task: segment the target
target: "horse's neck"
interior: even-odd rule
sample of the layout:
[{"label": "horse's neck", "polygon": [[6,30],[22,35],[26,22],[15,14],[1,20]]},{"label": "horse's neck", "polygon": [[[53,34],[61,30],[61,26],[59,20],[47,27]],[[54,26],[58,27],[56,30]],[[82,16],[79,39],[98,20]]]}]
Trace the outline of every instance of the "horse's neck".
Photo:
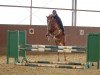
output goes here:
[{"label": "horse's neck", "polygon": [[58,26],[57,22],[55,22],[55,28],[56,30],[60,30],[59,25]]}]

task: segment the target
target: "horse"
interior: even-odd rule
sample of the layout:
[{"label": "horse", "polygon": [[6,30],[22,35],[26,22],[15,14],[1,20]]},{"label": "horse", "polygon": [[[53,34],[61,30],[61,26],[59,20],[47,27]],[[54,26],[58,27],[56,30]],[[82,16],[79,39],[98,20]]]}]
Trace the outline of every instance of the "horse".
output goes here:
[{"label": "horse", "polygon": [[56,45],[61,46],[65,46],[65,35],[63,31],[62,33],[62,31],[54,18],[52,14],[51,13],[48,17],[47,15],[47,31],[46,35],[48,38],[48,40],[51,36],[55,42]]},{"label": "horse", "polygon": [[[51,36],[55,42],[56,45],[59,46],[65,46],[65,35],[63,31],[62,33],[62,31],[54,18],[52,14],[48,15],[50,16],[46,16],[47,18],[47,31],[46,35],[48,38],[48,40]],[[66,55],[64,51],[64,58],[66,62]],[[59,60],[59,51],[58,53],[58,62]]]}]

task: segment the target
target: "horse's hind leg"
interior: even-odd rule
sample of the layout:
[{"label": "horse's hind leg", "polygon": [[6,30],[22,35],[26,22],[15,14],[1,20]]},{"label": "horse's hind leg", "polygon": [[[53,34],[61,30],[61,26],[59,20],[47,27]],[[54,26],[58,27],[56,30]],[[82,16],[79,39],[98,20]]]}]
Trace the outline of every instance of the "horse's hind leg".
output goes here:
[{"label": "horse's hind leg", "polygon": [[[62,36],[62,37],[60,42],[62,46],[65,46],[65,36]],[[66,62],[66,52],[64,52],[64,59]]]},{"label": "horse's hind leg", "polygon": [[[59,41],[57,40],[55,40],[55,43],[58,47],[59,45]],[[58,59],[58,63],[60,60],[59,54],[60,56],[59,52],[57,53]]]},{"label": "horse's hind leg", "polygon": [[66,62],[66,52],[64,52],[64,59]]},{"label": "horse's hind leg", "polygon": [[[65,46],[65,41],[66,40],[62,39],[62,45]],[[66,62],[66,52],[64,52],[64,59]]]},{"label": "horse's hind leg", "polygon": [[59,54],[60,56],[59,52],[57,53],[58,57],[58,63],[60,61]]}]

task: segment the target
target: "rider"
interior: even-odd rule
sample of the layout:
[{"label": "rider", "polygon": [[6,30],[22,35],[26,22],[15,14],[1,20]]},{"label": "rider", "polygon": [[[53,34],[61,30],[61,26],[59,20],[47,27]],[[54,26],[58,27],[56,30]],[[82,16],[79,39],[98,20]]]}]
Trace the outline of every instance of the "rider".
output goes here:
[{"label": "rider", "polygon": [[53,10],[52,13],[52,14],[54,17],[54,18],[62,31],[64,34],[64,29],[63,24],[61,20],[56,11],[57,10]]}]

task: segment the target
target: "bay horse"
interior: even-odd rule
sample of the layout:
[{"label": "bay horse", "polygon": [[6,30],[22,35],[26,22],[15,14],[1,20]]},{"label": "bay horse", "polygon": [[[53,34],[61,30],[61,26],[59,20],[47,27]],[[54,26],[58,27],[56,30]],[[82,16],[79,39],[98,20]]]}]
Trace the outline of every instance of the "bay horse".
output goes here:
[{"label": "bay horse", "polygon": [[[65,35],[63,31],[62,33],[62,31],[54,18],[52,14],[48,15],[50,16],[46,16],[47,18],[47,31],[46,35],[48,38],[48,40],[51,36],[53,40],[54,40],[56,45],[59,46],[65,46]],[[65,51],[64,53],[65,61],[66,61]],[[59,51],[58,53],[58,62],[59,60]]]},{"label": "bay horse", "polygon": [[53,41],[54,40],[56,45],[61,46],[65,46],[65,36],[64,32],[62,32],[59,26],[54,18],[52,14],[51,13],[48,17],[47,15],[47,34],[46,35],[49,39],[50,36],[53,37]]}]

